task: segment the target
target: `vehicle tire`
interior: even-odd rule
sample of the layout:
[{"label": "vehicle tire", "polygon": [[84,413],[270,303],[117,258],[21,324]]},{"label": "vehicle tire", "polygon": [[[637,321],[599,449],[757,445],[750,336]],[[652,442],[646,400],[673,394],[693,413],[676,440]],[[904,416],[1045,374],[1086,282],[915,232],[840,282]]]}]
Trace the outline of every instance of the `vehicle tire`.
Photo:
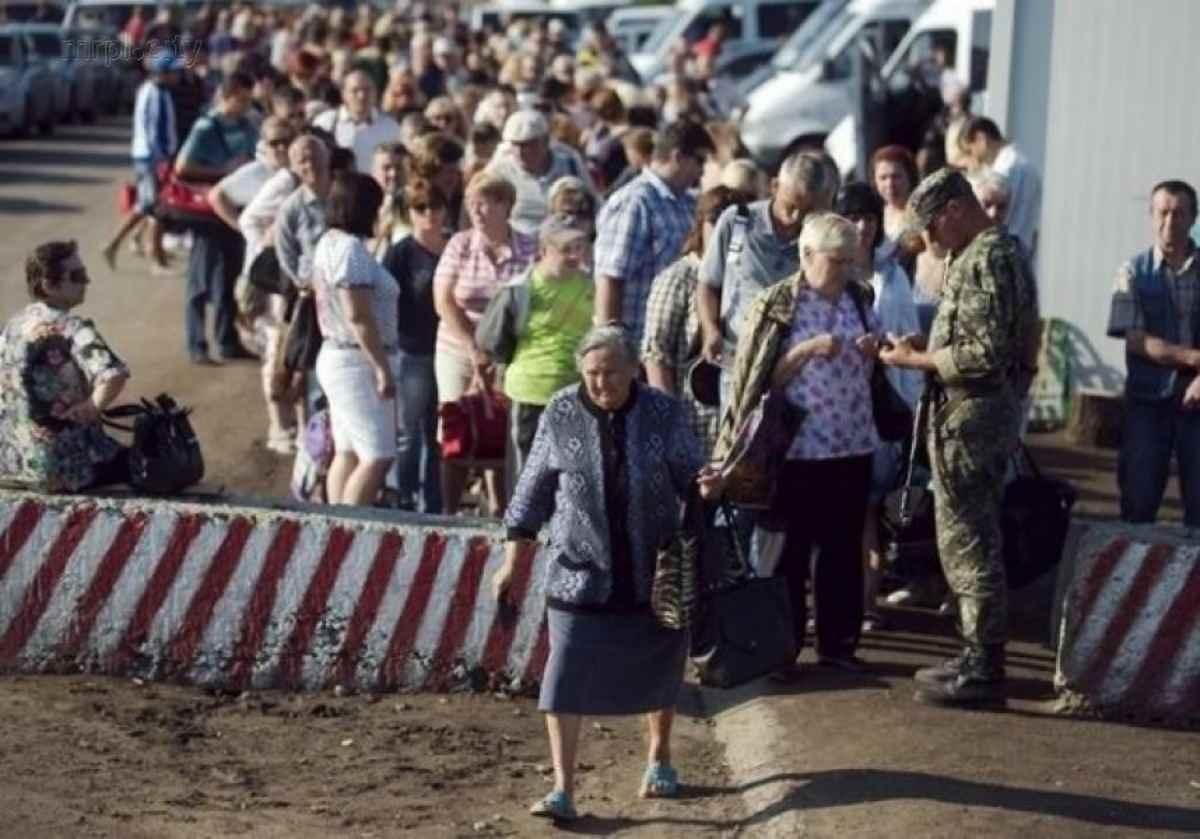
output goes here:
[{"label": "vehicle tire", "polygon": [[25,103],[23,121],[14,131],[14,136],[19,137],[24,137],[28,136],[34,123],[34,113],[33,104],[31,99],[27,99]]}]

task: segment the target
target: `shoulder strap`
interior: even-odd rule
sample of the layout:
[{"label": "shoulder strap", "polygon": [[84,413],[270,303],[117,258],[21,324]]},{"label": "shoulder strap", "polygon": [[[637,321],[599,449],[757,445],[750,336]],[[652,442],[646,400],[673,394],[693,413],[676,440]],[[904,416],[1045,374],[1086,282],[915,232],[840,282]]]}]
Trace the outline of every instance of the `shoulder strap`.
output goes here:
[{"label": "shoulder strap", "polygon": [[735,257],[744,249],[750,223],[750,215],[748,205],[740,202],[736,207],[736,213],[733,219],[733,229],[731,234],[728,252],[728,256]]}]

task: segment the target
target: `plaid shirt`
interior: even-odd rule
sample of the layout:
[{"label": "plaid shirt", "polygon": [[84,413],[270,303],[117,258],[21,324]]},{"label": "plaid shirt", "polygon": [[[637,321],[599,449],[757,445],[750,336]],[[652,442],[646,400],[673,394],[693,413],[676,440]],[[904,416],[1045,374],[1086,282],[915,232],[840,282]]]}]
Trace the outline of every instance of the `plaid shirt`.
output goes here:
[{"label": "plaid shirt", "polygon": [[658,276],[653,283],[646,306],[646,318],[640,353],[644,361],[657,363],[670,369],[685,406],[688,422],[702,446],[706,459],[711,456],[719,428],[719,409],[705,405],[693,399],[684,384],[690,362],[698,356],[701,339],[699,320],[695,305],[700,259],[694,254],[686,254]]},{"label": "plaid shirt", "polygon": [[654,278],[676,260],[693,224],[695,201],[685,193],[676,193],[659,177],[649,169],[609,197],[598,215],[594,275],[613,278],[622,283],[621,319],[634,341],[640,343],[646,316],[646,304]]},{"label": "plaid shirt", "polygon": [[[536,239],[512,230],[507,248],[502,251],[495,262],[487,255],[485,238],[474,229],[456,233],[449,241],[439,260],[434,277],[435,297],[438,289],[450,288],[456,302],[473,326],[478,323],[490,301],[497,291],[532,264],[536,256]],[[439,325],[436,351],[459,355],[466,354],[471,347],[449,330],[444,319]]]}]

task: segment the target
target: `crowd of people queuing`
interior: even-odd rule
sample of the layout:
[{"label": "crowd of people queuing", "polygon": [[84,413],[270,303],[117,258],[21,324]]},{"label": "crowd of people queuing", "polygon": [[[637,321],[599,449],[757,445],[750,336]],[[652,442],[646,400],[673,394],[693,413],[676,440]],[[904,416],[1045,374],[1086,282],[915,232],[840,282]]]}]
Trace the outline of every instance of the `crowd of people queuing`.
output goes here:
[{"label": "crowd of people queuing", "polygon": [[[993,698],[1003,691],[1004,583],[998,557],[1000,488],[1020,427],[1036,341],[1037,303],[1028,263],[1037,246],[1038,175],[989,118],[972,116],[960,96],[947,103],[956,169],[897,145],[874,151],[866,181],[845,183],[822,149],[790,148],[772,174],[750,161],[732,126],[707,109],[704,83],[632,90],[615,82],[620,55],[600,25],[571,45],[562,26],[528,19],[495,32],[470,31],[450,3],[397,11],[313,7],[297,12],[238,5],[177,22],[168,6],[138,37],[169,33],[185,48],[150,53],[132,119],[136,203],[103,253],[112,266],[129,234],[158,271],[171,270],[155,208],[166,162],[180,178],[206,183],[217,223],[195,227],[187,259],[186,352],[197,366],[254,357],[262,361],[267,448],[283,457],[306,445],[305,426],[325,404],[333,450],[319,496],[331,504],[383,504],[429,513],[457,513],[477,464],[440,458],[438,409],[474,393],[503,393],[509,406],[507,456],[481,470],[482,513],[504,518],[511,546],[493,589],[503,599],[525,543],[546,527],[556,549],[547,580],[552,653],[542,691],[556,769],[555,789],[533,811],[564,820],[573,816],[574,765],[582,714],[649,713],[649,755],[642,795],[674,795],[680,786],[670,759],[670,730],[686,648],[646,612],[655,551],[677,524],[679,503],[697,481],[706,497],[722,492],[719,470],[741,422],[768,390],[782,390],[807,416],[785,453],[776,500],[787,534],[778,572],[790,583],[798,646],[812,636],[820,666],[864,670],[856,651],[862,631],[880,630],[880,502],[901,476],[903,446],[881,440],[872,415],[871,378],[877,364],[910,407],[938,382],[929,436],[945,580],[928,581],[960,617],[964,655],[917,676],[928,699],[953,705]],[[10,412],[60,433],[3,436],[4,471],[71,491],[121,480],[120,449],[93,424],[129,375],[89,322],[66,314],[81,302],[88,277],[73,242],[39,247],[27,265],[33,303],[3,333],[6,372],[33,335],[52,327],[64,345],[38,363],[80,362]],[[289,323],[306,296],[313,301],[323,343],[312,367],[281,391],[276,375]],[[246,282],[249,269],[268,247],[296,295],[264,295]],[[678,51],[677,78],[707,79],[715,46]],[[1132,308],[1113,329],[1145,330]],[[894,604],[926,597],[913,586],[889,597]],[[815,620],[806,615],[810,577]]]}]

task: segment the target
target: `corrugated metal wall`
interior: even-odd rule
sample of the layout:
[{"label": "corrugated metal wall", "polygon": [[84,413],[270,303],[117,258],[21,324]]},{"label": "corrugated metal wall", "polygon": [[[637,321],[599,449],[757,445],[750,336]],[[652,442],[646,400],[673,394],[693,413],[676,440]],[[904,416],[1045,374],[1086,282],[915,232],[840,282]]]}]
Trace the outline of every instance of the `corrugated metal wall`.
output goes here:
[{"label": "corrugated metal wall", "polygon": [[[1104,336],[1110,296],[1119,262],[1152,243],[1148,212],[1148,192],[1155,181],[1180,177],[1200,187],[1200,2],[1190,0],[1056,0],[1054,11],[1042,220],[1038,264],[1044,313],[1065,319],[1076,328],[1074,379],[1076,386],[1118,388],[1124,377],[1123,346]],[[1019,29],[1014,35],[1013,63],[1021,61],[1022,34]],[[1043,96],[1044,90],[1014,90],[1017,96]],[[1051,0],[1016,0],[1020,3],[1043,3]]]}]

